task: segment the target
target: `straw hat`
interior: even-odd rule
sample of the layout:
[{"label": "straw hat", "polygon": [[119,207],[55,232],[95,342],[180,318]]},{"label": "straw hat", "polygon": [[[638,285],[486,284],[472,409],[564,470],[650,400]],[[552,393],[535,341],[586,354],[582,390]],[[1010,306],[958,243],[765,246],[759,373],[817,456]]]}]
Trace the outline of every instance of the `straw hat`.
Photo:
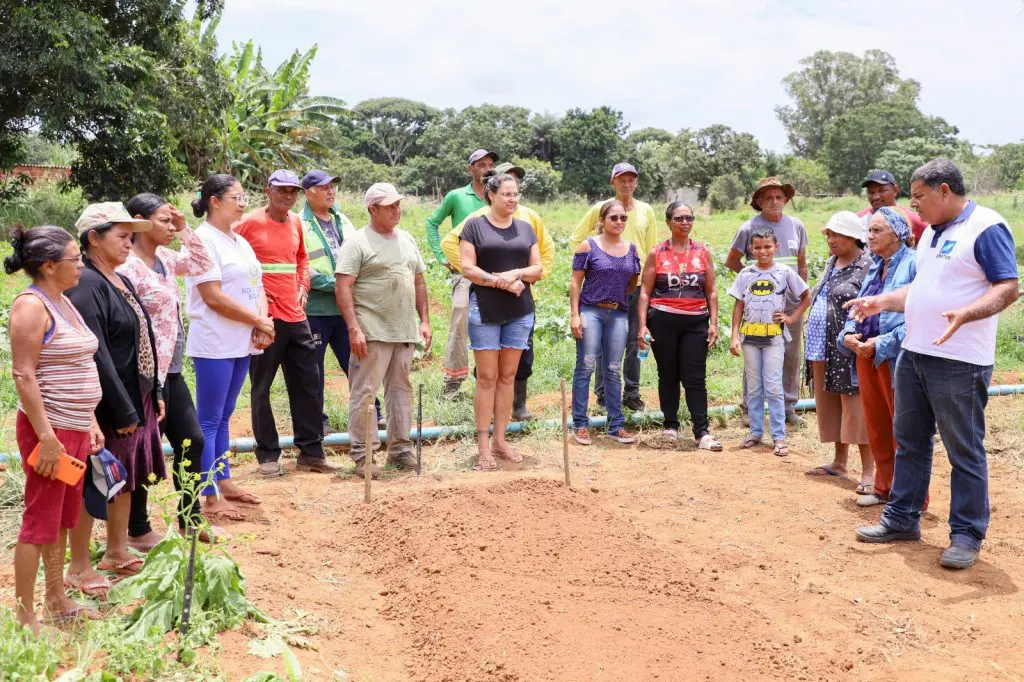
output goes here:
[{"label": "straw hat", "polygon": [[792,184],[784,183],[776,176],[771,176],[765,178],[760,181],[752,196],[750,204],[754,209],[760,211],[761,209],[759,198],[761,193],[765,190],[772,188],[778,188],[782,190],[788,202],[795,196],[795,189]]}]

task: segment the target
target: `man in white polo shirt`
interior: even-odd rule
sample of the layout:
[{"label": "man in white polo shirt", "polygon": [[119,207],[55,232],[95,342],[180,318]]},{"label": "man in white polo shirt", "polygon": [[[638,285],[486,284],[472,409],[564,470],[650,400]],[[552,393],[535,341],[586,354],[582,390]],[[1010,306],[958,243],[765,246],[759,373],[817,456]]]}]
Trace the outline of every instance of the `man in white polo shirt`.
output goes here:
[{"label": "man in white polo shirt", "polygon": [[856,538],[864,543],[920,539],[920,513],[929,488],[936,425],[951,462],[950,545],[941,555],[939,564],[951,568],[967,568],[975,563],[989,524],[988,475],[984,444],[987,391],[994,362],[998,313],[1018,299],[1018,279],[1013,237],[1004,217],[967,199],[963,178],[957,166],[945,159],[936,159],[920,167],[911,178],[911,205],[930,226],[924,232],[916,254],[917,276],[910,285],[887,294],[856,299],[848,303],[856,320],[887,310],[906,311],[906,337],[895,370],[895,436],[897,445],[894,481],[879,524],[857,529]]}]

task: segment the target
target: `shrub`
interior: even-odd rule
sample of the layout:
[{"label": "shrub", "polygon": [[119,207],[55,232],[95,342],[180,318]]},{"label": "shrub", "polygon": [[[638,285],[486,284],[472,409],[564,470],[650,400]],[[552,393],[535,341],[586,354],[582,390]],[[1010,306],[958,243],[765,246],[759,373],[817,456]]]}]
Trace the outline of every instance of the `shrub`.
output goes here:
[{"label": "shrub", "polygon": [[553,169],[550,163],[533,159],[513,159],[514,164],[522,167],[526,172],[521,188],[524,198],[533,202],[546,202],[556,198],[561,182],[561,173]]},{"label": "shrub", "polygon": [[328,171],[340,177],[338,189],[354,192],[362,195],[374,182],[395,182],[395,174],[393,169],[388,166],[376,163],[365,157],[341,158],[331,163]]},{"label": "shrub", "polygon": [[708,193],[708,203],[713,211],[724,211],[736,209],[739,201],[745,194],[741,179],[732,173],[714,178]]},{"label": "shrub", "polygon": [[0,237],[6,239],[9,235],[11,227],[18,225],[29,227],[45,224],[57,225],[70,230],[86,204],[86,200],[81,189],[58,183],[41,183],[30,189],[22,196],[11,201],[0,203]]}]

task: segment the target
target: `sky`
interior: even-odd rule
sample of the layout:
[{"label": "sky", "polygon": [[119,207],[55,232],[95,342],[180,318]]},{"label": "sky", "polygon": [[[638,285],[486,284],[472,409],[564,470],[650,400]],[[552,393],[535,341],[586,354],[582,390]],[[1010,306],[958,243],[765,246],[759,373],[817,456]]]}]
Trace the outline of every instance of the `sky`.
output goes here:
[{"label": "sky", "polygon": [[422,101],[437,108],[508,103],[560,114],[571,108],[607,105],[622,111],[632,130],[652,126],[672,131],[721,123],[756,136],[764,148],[786,152],[786,137],[773,108],[789,103],[780,81],[806,57],[821,49],[862,53],[879,48],[892,54],[902,76],[921,82],[920,108],[959,127],[962,137],[980,145],[1024,140],[1024,87],[1024,0],[641,0],[515,0],[477,3],[459,0],[228,0],[218,32],[221,50],[251,38],[263,49],[265,62],[271,69],[295,51],[319,45],[310,81],[311,94],[335,96],[352,105],[371,97],[396,96]]}]

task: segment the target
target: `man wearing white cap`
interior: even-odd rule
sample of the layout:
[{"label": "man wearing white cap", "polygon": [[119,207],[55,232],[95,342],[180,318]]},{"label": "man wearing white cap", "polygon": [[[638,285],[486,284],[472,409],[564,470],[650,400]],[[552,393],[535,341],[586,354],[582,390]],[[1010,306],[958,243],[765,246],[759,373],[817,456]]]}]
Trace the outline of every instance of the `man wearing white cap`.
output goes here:
[{"label": "man wearing white cap", "polygon": [[[636,245],[638,253],[647,254],[660,242],[669,238],[671,234],[665,222],[659,221],[650,205],[633,197],[638,185],[639,173],[630,163],[622,162],[614,165],[611,174],[610,183],[615,193],[615,199],[622,203],[627,213],[627,222],[622,238]],[[638,303],[640,290],[638,286],[629,297],[627,344],[623,361],[623,389],[622,405],[634,411],[639,411],[646,408],[639,394],[640,372],[640,361],[637,355]],[[600,201],[591,207],[571,234],[569,247],[571,252],[575,251],[584,240],[596,234],[600,210],[605,201]],[[598,403],[604,405],[604,381],[600,354],[595,367],[595,391]]]},{"label": "man wearing white cap", "polygon": [[447,400],[455,398],[463,381],[467,378],[469,372],[468,335],[469,295],[470,283],[449,261],[442,250],[439,228],[446,218],[450,219],[452,228],[461,225],[470,214],[487,206],[484,200],[484,175],[493,169],[499,155],[485,149],[478,149],[469,154],[467,169],[472,179],[468,185],[448,192],[442,202],[426,220],[425,229],[428,246],[438,262],[451,272],[452,309],[444,358],[444,370],[445,376],[444,395]]},{"label": "man wearing white cap", "polygon": [[432,335],[430,324],[424,262],[413,237],[400,227],[402,197],[390,183],[375,183],[365,192],[364,203],[370,215],[370,222],[343,243],[336,269],[336,299],[348,330],[351,350],[349,380],[350,384],[349,427],[351,438],[350,455],[357,465],[356,474],[363,477],[367,440],[374,441],[377,433],[366,434],[366,410],[384,383],[388,447],[388,464],[404,469],[415,468],[415,458],[409,437],[412,419],[412,385],[410,379],[411,364],[415,347],[422,342],[425,351],[429,349]]}]

